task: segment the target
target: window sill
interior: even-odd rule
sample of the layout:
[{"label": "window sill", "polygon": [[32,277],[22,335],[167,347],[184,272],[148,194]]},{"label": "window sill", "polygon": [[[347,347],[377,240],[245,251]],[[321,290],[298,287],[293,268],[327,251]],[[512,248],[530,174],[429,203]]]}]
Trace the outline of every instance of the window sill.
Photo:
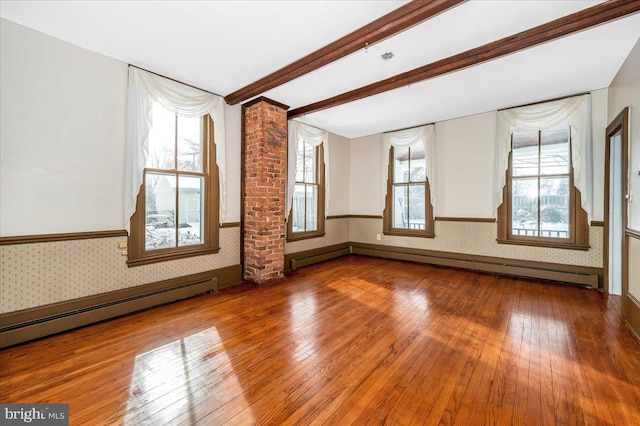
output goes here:
[{"label": "window sill", "polygon": [[425,238],[435,238],[435,233],[429,233],[425,231],[413,231],[393,230],[383,231],[383,235],[396,236],[414,237]]},{"label": "window sill", "polygon": [[590,245],[584,245],[572,243],[564,242],[542,241],[537,241],[533,240],[529,241],[521,240],[514,240],[496,239],[498,244],[523,245],[523,246],[540,247],[563,249],[576,250],[587,251],[590,249]]},{"label": "window sill", "polygon": [[286,242],[292,242],[309,239],[324,237],[326,233],[322,232],[316,232],[310,233],[306,232],[308,233],[299,233],[292,235],[291,236],[287,235]]},{"label": "window sill", "polygon": [[167,261],[187,258],[211,254],[215,254],[219,252],[220,248],[201,248],[193,250],[188,250],[151,255],[146,255],[139,258],[127,260],[127,267],[133,267],[156,263]]}]

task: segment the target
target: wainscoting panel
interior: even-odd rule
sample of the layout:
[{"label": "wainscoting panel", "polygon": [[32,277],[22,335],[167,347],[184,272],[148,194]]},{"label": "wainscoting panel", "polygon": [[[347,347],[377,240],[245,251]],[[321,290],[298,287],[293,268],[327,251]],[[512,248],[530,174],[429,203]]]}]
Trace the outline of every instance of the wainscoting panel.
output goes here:
[{"label": "wainscoting panel", "polygon": [[[350,227],[350,241],[354,242],[420,249],[513,259],[564,264],[602,268],[603,227],[590,227],[590,249],[585,251],[501,244],[496,243],[497,227],[496,223],[465,222],[453,221],[435,221],[435,238],[418,238],[382,235],[382,219],[369,219],[351,218]],[[377,241],[377,234],[381,239]]]},{"label": "wainscoting panel", "polygon": [[628,291],[626,303],[627,323],[637,338],[640,340],[640,252],[640,238],[635,234],[627,233],[628,249]]},{"label": "wainscoting panel", "polygon": [[0,314],[114,291],[236,265],[240,265],[240,231],[238,227],[220,229],[220,251],[216,254],[194,257],[135,267],[127,267],[126,262],[127,257],[122,255],[117,243],[127,241],[126,237],[102,238],[0,246],[0,280],[2,287],[0,294]]},{"label": "wainscoting panel", "polygon": [[628,292],[638,300],[640,300],[640,238],[629,236],[628,241],[629,278]]},{"label": "wainscoting panel", "polygon": [[239,268],[232,267],[187,276],[112,292],[0,315],[0,348],[9,346],[90,324],[197,295],[218,290],[218,276],[227,278],[237,271],[239,279]]},{"label": "wainscoting panel", "polygon": [[325,225],[325,236],[318,238],[314,238],[285,243],[285,254],[295,253],[334,245],[347,242],[349,241],[349,230],[350,218],[346,217],[341,217],[339,218],[326,220]]}]

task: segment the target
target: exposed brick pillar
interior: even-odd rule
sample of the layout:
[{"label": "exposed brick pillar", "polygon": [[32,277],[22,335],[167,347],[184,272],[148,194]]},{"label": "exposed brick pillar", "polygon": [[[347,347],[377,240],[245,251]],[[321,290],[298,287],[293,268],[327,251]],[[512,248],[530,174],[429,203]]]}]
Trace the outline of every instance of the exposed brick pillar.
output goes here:
[{"label": "exposed brick pillar", "polygon": [[287,107],[268,98],[261,97],[243,105],[243,224],[244,228],[243,243],[244,266],[243,275],[244,279],[261,285],[284,277],[285,209],[285,200],[287,169]]}]

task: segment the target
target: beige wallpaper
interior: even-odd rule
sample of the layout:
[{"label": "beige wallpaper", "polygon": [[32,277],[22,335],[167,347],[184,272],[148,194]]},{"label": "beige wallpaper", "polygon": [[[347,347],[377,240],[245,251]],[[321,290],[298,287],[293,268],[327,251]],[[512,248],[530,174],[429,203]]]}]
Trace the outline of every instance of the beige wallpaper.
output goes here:
[{"label": "beige wallpaper", "polygon": [[628,237],[629,245],[629,293],[635,297],[636,299],[640,300],[640,239]]},{"label": "beige wallpaper", "polygon": [[[590,227],[590,241],[591,249],[587,251],[557,249],[501,244],[496,243],[497,228],[495,223],[458,222],[436,221],[435,226],[436,237],[432,239],[426,238],[391,236],[382,235],[382,219],[366,219],[352,218],[350,224],[350,240],[356,242],[450,252],[545,262],[569,264],[596,267],[602,267],[602,249],[603,227]],[[375,238],[378,233],[382,236],[380,242]]]},{"label": "beige wallpaper", "polygon": [[[205,271],[239,264],[240,228],[222,228],[220,232],[220,252],[215,255],[202,256],[131,268],[126,267],[126,257],[121,255],[116,243],[127,240],[123,237],[5,246],[0,246],[0,313],[4,313],[121,289]],[[285,253],[297,252],[349,241],[519,259],[598,267],[602,267],[602,227],[591,227],[590,232],[591,251],[566,250],[497,244],[495,223],[452,222],[436,221],[436,238],[430,239],[389,236],[382,235],[382,219],[343,218],[327,220],[325,237],[289,243],[285,244]],[[630,238],[630,293],[640,299],[640,262],[633,261],[640,258],[640,240]],[[381,241],[376,240],[376,234],[381,234]]]},{"label": "beige wallpaper", "polygon": [[347,218],[343,218],[339,219],[330,219],[325,221],[325,236],[321,238],[313,238],[289,243],[285,243],[285,254],[293,253],[323,247],[329,246],[349,241],[349,224],[351,219]]},{"label": "beige wallpaper", "polygon": [[220,252],[216,254],[177,260],[129,268],[126,264],[126,256],[122,256],[118,246],[118,241],[126,241],[126,237],[0,246],[0,313],[4,313],[121,289],[239,264],[240,228],[221,228],[220,233]]}]

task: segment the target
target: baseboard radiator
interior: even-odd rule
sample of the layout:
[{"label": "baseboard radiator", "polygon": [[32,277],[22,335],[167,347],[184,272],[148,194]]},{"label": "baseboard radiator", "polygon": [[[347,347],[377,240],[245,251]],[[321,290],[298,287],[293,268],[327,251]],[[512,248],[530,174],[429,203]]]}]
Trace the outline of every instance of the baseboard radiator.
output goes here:
[{"label": "baseboard radiator", "polygon": [[350,247],[349,242],[317,249],[296,253],[285,256],[285,267],[293,271],[299,268],[350,254]]},{"label": "baseboard radiator", "polygon": [[540,263],[526,264],[517,260],[500,258],[484,258],[480,256],[458,256],[454,254],[441,252],[436,254],[430,252],[420,253],[416,250],[406,251],[396,248],[384,249],[379,246],[373,247],[363,244],[353,243],[351,250],[352,254],[408,261],[497,274],[569,283],[592,288],[599,288],[599,275],[593,271],[567,270],[557,270],[562,265],[553,265]]},{"label": "baseboard radiator", "polygon": [[216,277],[202,276],[207,274],[195,274],[191,276],[159,283],[150,284],[131,289],[113,292],[106,294],[88,297],[67,302],[0,315],[0,348],[6,347],[98,322],[205,293],[217,291],[218,285]]},{"label": "baseboard radiator", "polygon": [[350,254],[399,260],[498,274],[553,281],[568,283],[593,288],[600,288],[602,269],[598,268],[583,267],[501,258],[471,255],[379,245],[351,242],[289,254],[285,255],[285,264],[288,269],[292,270],[327,260]]}]

